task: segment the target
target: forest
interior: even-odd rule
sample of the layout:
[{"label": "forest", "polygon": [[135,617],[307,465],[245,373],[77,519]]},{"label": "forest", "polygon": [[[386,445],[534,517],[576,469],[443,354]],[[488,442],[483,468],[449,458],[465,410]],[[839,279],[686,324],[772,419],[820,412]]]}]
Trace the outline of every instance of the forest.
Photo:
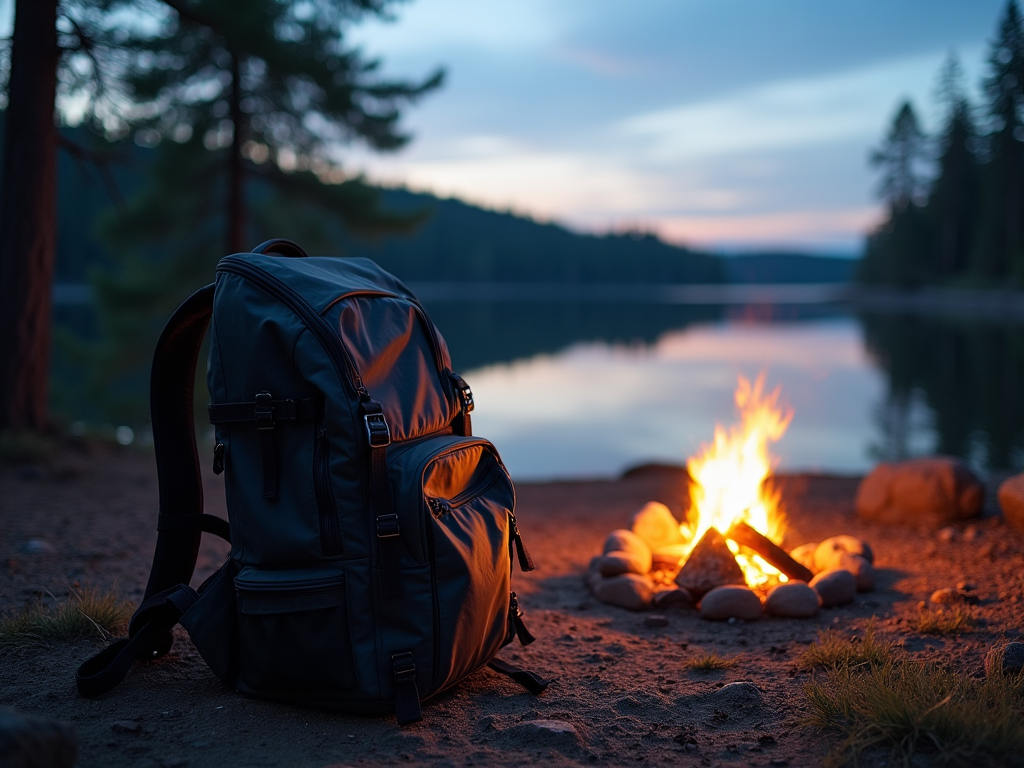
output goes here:
[{"label": "forest", "polygon": [[861,282],[911,288],[924,285],[1008,289],[1024,287],[1024,48],[1024,28],[1018,2],[1008,2],[987,51],[985,76],[981,84],[979,104],[970,99],[961,66],[952,53],[939,72],[937,94],[941,123],[934,136],[923,130],[918,109],[909,101],[902,102],[881,145],[871,153],[870,161],[880,172],[879,193],[887,208],[886,220],[869,236],[858,276]]}]

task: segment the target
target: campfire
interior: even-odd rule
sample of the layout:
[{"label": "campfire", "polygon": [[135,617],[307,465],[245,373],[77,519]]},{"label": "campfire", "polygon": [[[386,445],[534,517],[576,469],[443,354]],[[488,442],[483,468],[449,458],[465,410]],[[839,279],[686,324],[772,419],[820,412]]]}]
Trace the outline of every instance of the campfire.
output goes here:
[{"label": "campfire", "polygon": [[685,520],[679,523],[665,505],[651,501],[633,516],[629,528],[613,531],[605,542],[604,553],[592,561],[587,583],[599,600],[635,610],[658,607],[698,605],[705,618],[755,619],[764,611],[783,616],[809,616],[826,607],[851,601],[856,591],[873,589],[872,554],[867,544],[849,536],[837,536],[820,543],[806,544],[788,553],[784,548],[786,521],[780,494],[771,481],[776,462],[768,448],[785,434],[794,412],[779,405],[780,389],[765,392],[763,373],[753,382],[741,376],[734,396],[739,419],[729,430],[717,424],[712,442],[687,461],[689,509]]}]

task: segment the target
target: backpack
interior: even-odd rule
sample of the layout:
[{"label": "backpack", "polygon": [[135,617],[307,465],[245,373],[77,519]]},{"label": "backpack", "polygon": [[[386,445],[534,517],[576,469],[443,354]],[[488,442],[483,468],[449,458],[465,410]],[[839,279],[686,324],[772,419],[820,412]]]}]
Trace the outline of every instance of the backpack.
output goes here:
[{"label": "backpack", "polygon": [[[159,483],[158,538],[145,598],[129,623],[128,638],[117,640],[78,668],[77,687],[88,698],[117,686],[136,659],[156,659],[171,650],[173,625],[183,625],[207,665],[225,684],[244,694],[357,714],[395,713],[400,725],[421,719],[420,703],[487,664],[539,695],[548,681],[494,658],[516,636],[523,645],[532,642],[510,582],[514,548],[522,571],[534,569],[516,523],[514,487],[494,445],[471,434],[472,391],[453,371],[445,342],[416,298],[402,283],[367,258],[309,258],[295,242],[274,239],[245,254],[228,255],[218,263],[216,282],[191,295],[170,318],[155,349],[150,393],[153,436]],[[209,324],[209,418],[215,428],[214,471],[224,476],[229,521],[204,513],[194,422],[193,392],[198,354]],[[190,587],[203,531],[231,542],[228,561],[195,591]]]}]

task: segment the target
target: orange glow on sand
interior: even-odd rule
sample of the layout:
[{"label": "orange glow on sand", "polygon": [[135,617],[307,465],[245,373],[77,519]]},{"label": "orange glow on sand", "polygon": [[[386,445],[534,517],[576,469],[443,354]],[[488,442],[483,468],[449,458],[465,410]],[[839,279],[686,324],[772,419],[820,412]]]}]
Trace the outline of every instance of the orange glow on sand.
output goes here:
[{"label": "orange glow on sand", "polygon": [[[746,378],[740,376],[734,398],[740,420],[728,430],[716,424],[713,443],[702,447],[699,454],[688,460],[690,508],[687,522],[679,526],[685,542],[687,556],[711,526],[724,535],[733,524],[742,521],[780,546],[787,526],[780,504],[780,495],[772,486],[769,478],[775,463],[768,450],[769,443],[778,441],[787,430],[793,415],[792,410],[778,407],[779,387],[766,395],[763,390],[764,377],[761,373],[753,384]],[[756,554],[742,549],[730,540],[728,544],[742,569],[749,587],[764,585],[771,580],[786,581],[786,577]]]}]

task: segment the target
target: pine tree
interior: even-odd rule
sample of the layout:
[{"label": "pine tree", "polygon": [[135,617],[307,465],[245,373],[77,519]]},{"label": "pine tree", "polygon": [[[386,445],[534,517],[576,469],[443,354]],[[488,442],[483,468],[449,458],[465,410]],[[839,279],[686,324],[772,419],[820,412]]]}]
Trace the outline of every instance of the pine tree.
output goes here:
[{"label": "pine tree", "polygon": [[934,249],[929,260],[935,276],[945,279],[961,275],[968,270],[970,250],[977,213],[978,179],[978,163],[975,151],[977,140],[971,106],[965,94],[959,61],[951,54],[940,73],[939,98],[944,114],[944,127],[939,136],[937,174],[929,193],[925,214],[928,225],[934,234]]},{"label": "pine tree", "polygon": [[989,57],[989,75],[984,82],[989,132],[986,141],[987,160],[982,175],[982,207],[972,257],[974,271],[983,281],[1007,282],[1016,272],[1018,281],[1024,276],[1021,262],[1024,257],[1024,126],[1021,109],[1024,98],[1024,29],[1019,8],[1015,0],[1010,0],[1003,15]]}]

